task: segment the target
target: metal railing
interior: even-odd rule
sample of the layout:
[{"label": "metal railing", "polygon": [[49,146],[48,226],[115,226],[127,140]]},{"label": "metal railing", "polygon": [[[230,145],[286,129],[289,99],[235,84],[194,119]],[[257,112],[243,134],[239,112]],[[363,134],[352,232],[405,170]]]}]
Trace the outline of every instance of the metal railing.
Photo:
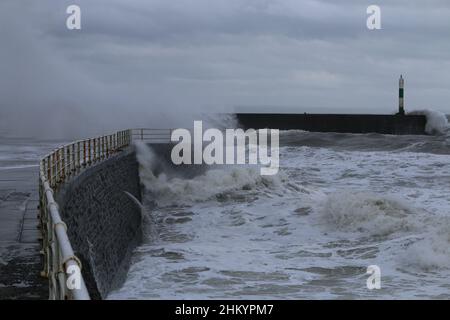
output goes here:
[{"label": "metal railing", "polygon": [[170,142],[171,138],[172,129],[157,129],[141,128],[137,128],[135,129],[131,129],[131,136],[133,140],[141,140],[148,141],[152,143],[165,143]]},{"label": "metal railing", "polygon": [[83,277],[79,280],[79,286],[71,286],[67,283],[75,267],[82,268],[80,260],[75,256],[67,234],[67,227],[61,218],[58,206],[54,198],[54,194],[64,182],[77,175],[84,169],[106,159],[130,145],[132,137],[132,130],[124,130],[111,135],[107,135],[89,139],[77,141],[63,146],[55,150],[40,161],[39,193],[40,197],[40,223],[42,234],[42,252],[44,256],[44,267],[41,275],[49,279],[49,299],[74,299],[79,300],[90,299]]},{"label": "metal railing", "polygon": [[67,179],[78,174],[81,170],[107,158],[118,151],[122,148],[128,146],[131,141],[131,130],[125,130],[113,134],[77,141],[61,147],[44,157],[41,161],[41,166],[44,171],[45,178],[49,183],[51,188],[56,188]]},{"label": "metal railing", "polygon": [[43,158],[40,162],[39,189],[40,201],[40,212],[39,216],[42,235],[42,252],[44,256],[44,267],[41,275],[49,279],[49,299],[66,299],[85,300],[90,298],[85,282],[82,275],[79,288],[70,289],[67,283],[72,272],[72,267],[82,268],[80,260],[75,255],[67,234],[67,227],[61,218],[58,206],[54,198],[54,193],[58,192],[61,185],[70,179],[78,175],[82,170],[100,162],[119,152],[131,144],[132,140],[142,140],[154,143],[169,143],[172,129],[155,129],[139,128],[120,131],[113,134],[73,142],[58,148]]}]

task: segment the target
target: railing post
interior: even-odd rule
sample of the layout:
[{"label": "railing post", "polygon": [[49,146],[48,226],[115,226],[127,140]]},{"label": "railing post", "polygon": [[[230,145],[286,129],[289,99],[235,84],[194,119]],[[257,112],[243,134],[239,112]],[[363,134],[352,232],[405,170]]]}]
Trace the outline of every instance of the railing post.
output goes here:
[{"label": "railing post", "polygon": [[86,151],[86,140],[83,140],[83,167],[86,167],[87,156]]},{"label": "railing post", "polygon": [[100,162],[101,158],[101,137],[97,137],[97,158]]},{"label": "railing post", "polygon": [[57,149],[56,154],[56,184],[59,184],[60,182],[60,151],[61,150]]},{"label": "railing post", "polygon": [[110,157],[109,156],[109,141],[108,136],[105,136],[106,144],[105,142],[106,146],[105,145],[106,150],[105,150],[106,152],[106,158]]},{"label": "railing post", "polygon": [[67,146],[67,169],[66,171],[67,177],[70,177],[72,173],[71,170],[72,163],[71,160],[71,149],[70,151],[71,146],[69,146],[71,145]]},{"label": "railing post", "polygon": [[53,173],[52,183],[51,187],[54,188],[57,182],[57,167],[56,156],[56,152],[55,150],[52,154],[52,175]]},{"label": "railing post", "polygon": [[51,156],[49,155],[46,160],[47,166],[47,179],[50,185],[52,185],[52,181],[51,168]]},{"label": "railing post", "polygon": [[65,151],[65,147],[61,147],[60,150],[61,156],[60,154],[61,160],[61,183],[65,181]]},{"label": "railing post", "polygon": [[77,141],[77,155],[76,172],[78,173],[81,167],[81,145],[80,141]]},{"label": "railing post", "polygon": [[101,150],[101,154],[100,156],[102,160],[103,160],[103,159],[105,156],[105,137],[103,136],[101,136],[101,142],[100,142],[102,146]]},{"label": "railing post", "polygon": [[141,140],[144,140],[144,129],[141,128],[140,132],[141,130]]},{"label": "railing post", "polygon": [[91,139],[88,139],[88,165],[90,166],[92,161],[91,160]]},{"label": "railing post", "polygon": [[97,160],[97,155],[96,142],[96,138],[93,138],[93,162],[95,163]]},{"label": "railing post", "polygon": [[72,170],[72,174],[75,174],[76,170],[76,164],[75,151],[76,153],[75,143],[72,143]]}]

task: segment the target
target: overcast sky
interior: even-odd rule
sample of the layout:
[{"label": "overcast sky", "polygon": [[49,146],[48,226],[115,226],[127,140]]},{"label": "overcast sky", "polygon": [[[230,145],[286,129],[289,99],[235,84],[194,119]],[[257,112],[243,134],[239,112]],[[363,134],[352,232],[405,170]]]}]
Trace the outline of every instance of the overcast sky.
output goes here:
[{"label": "overcast sky", "polygon": [[[259,107],[307,112],[338,112],[388,113],[396,111],[398,78],[401,73],[406,79],[406,110],[430,108],[450,113],[450,0],[384,0],[380,1],[348,0],[89,0],[82,1],[48,0],[0,0],[0,131],[50,135],[56,133],[66,135],[80,135],[80,129],[98,133],[122,127],[151,126],[168,126],[172,119],[187,119],[192,113],[218,111],[233,111],[235,107]],[[82,9],[82,29],[75,31],[66,29],[66,7],[77,3]],[[366,27],[366,8],[374,3],[381,7],[382,30],[369,31]]]}]

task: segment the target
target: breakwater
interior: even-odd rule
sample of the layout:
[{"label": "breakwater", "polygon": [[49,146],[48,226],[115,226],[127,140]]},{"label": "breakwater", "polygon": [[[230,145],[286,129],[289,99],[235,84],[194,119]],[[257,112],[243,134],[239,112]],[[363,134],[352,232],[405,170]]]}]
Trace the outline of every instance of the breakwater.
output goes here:
[{"label": "breakwater", "polygon": [[311,114],[305,113],[301,114],[265,113],[237,113],[236,116],[240,126],[246,129],[252,128],[257,129],[269,128],[271,129],[290,130],[294,129],[315,132],[361,133],[375,133],[401,135],[408,134],[412,134],[421,135],[426,134],[425,129],[427,120],[425,115],[383,115],[361,114]]}]

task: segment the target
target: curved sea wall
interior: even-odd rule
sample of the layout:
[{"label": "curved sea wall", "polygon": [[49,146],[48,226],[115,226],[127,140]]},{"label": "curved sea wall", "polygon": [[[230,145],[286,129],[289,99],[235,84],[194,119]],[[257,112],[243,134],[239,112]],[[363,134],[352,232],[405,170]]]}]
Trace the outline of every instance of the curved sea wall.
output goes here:
[{"label": "curved sea wall", "polygon": [[130,148],[114,155],[109,158],[83,170],[80,174],[61,186],[56,193],[55,199],[59,206],[61,217],[68,227],[67,232],[76,256],[80,259],[82,266],[82,274],[91,297],[95,299],[106,297],[111,290],[121,285],[125,278],[129,267],[132,250],[139,244],[142,238],[142,214],[140,206],[129,194],[141,201],[141,195],[138,164],[134,148]]}]

